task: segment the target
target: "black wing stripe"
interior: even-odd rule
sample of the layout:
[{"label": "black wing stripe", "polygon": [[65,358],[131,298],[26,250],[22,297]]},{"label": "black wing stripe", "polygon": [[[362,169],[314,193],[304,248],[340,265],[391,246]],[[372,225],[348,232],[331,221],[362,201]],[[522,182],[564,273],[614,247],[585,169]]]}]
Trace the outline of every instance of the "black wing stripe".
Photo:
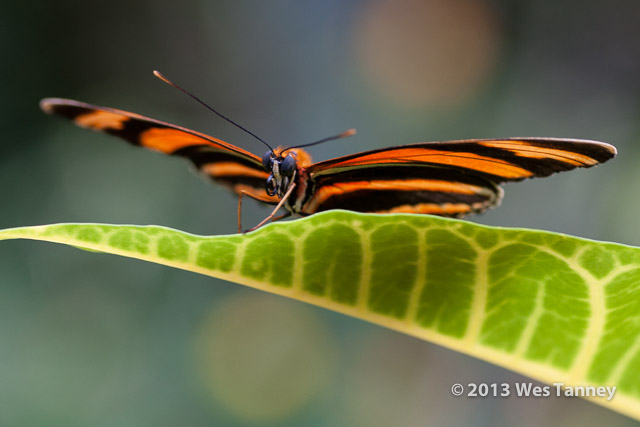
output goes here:
[{"label": "black wing stripe", "polygon": [[[600,163],[610,159],[615,156],[616,152],[615,148],[609,144],[596,141],[555,138],[508,138],[504,139],[492,139],[472,141],[455,141],[417,144],[420,145],[429,146],[442,150],[456,152],[473,152],[501,158],[521,159],[523,158],[505,148],[509,143],[522,142],[528,144],[518,148],[518,150],[527,151],[534,153],[540,152],[535,148],[550,149],[554,149],[567,152],[566,158],[571,159],[570,153],[580,153]],[[493,147],[491,143],[496,143]]]},{"label": "black wing stripe", "polygon": [[[248,167],[254,167],[256,166],[255,162],[250,159],[240,156],[232,152],[226,151],[222,151],[206,145],[200,146],[191,146],[180,148],[171,153],[173,155],[184,157],[189,159],[196,167],[200,168],[210,163],[225,162],[235,162]],[[261,164],[259,170],[263,171]],[[265,171],[265,177],[268,175]]]},{"label": "black wing stripe", "polygon": [[484,187],[493,188],[492,181],[476,174],[472,174],[453,168],[449,168],[436,165],[429,165],[422,164],[418,165],[384,165],[350,169],[328,175],[312,176],[311,178],[316,186],[330,185],[337,182],[363,181],[372,180],[422,179],[442,180]]},{"label": "black wing stripe", "polygon": [[[388,211],[403,205],[409,205],[413,206],[427,203],[441,206],[449,204],[463,204],[469,207],[466,213],[477,213],[496,204],[489,197],[477,194],[472,195],[430,191],[408,191],[386,190],[370,190],[364,189],[338,194],[329,198],[317,208],[316,212],[334,209],[343,209],[361,212],[379,212]],[[452,216],[459,216],[457,212]]]}]

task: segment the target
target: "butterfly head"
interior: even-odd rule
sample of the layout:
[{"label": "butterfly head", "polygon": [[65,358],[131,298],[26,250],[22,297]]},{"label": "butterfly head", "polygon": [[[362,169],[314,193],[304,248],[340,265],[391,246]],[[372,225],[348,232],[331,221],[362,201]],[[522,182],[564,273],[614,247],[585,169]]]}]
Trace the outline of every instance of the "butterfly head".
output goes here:
[{"label": "butterfly head", "polygon": [[262,163],[264,168],[271,173],[268,178],[266,184],[266,191],[269,196],[273,196],[277,194],[279,197],[283,197],[295,175],[297,170],[297,162],[295,153],[291,152],[287,153],[283,156],[271,150],[265,153],[262,158]]}]

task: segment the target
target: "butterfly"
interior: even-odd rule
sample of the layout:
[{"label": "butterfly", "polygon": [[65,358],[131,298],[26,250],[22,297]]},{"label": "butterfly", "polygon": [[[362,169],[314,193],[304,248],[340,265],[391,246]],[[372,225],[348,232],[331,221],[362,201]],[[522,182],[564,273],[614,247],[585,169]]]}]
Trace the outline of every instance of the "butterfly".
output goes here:
[{"label": "butterfly", "polygon": [[[313,163],[309,154],[302,147],[355,134],[353,130],[304,146],[271,148],[261,157],[219,139],[186,128],[133,113],[67,99],[47,98],[39,103],[44,112],[63,116],[79,126],[122,138],[132,144],[163,153],[187,158],[205,175],[239,195],[238,214],[238,228],[240,233],[242,196],[246,196],[277,207],[254,229],[273,219],[279,208],[284,207],[287,212],[283,217],[295,214],[303,216],[334,209],[374,213],[409,213],[459,217],[482,212],[499,204],[503,196],[502,183],[537,177],[545,177],[554,173],[603,163],[616,155],[615,147],[606,143],[579,139],[535,138],[474,139],[411,144],[373,150]],[[226,120],[245,130],[216,111],[212,110]]]}]

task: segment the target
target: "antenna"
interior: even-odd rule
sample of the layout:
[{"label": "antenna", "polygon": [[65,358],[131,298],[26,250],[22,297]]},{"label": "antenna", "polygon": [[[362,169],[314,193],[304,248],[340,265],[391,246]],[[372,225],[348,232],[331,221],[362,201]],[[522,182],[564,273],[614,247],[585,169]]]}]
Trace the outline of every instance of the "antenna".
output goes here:
[{"label": "antenna", "polygon": [[325,142],[344,138],[352,136],[356,134],[356,130],[352,128],[337,135],[329,137],[310,143],[289,147],[282,151],[282,153],[291,149],[298,148],[302,148],[320,144]]},{"label": "antenna", "polygon": [[212,112],[228,122],[252,136],[261,142],[269,148],[273,153],[273,148],[264,140],[249,130],[225,116],[204,102],[194,95],[171,81],[165,76],[158,71],[154,69],[153,73],[156,77],[173,87],[179,90],[189,96]]}]

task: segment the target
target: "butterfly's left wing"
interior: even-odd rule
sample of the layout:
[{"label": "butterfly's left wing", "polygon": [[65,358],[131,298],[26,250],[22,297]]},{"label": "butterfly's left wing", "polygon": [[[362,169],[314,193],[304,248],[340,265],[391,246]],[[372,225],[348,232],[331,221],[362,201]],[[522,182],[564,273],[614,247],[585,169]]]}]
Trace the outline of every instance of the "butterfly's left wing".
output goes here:
[{"label": "butterfly's left wing", "polygon": [[351,155],[313,164],[308,168],[313,190],[304,202],[303,213],[309,214],[330,209],[345,209],[366,212],[390,212],[423,213],[447,216],[462,216],[473,213],[478,213],[498,204],[502,196],[500,183],[550,175],[554,173],[581,167],[590,167],[614,157],[616,153],[615,148],[608,144],[594,141],[547,138],[514,138],[510,139],[469,140],[423,143],[370,151]]},{"label": "butterfly's left wing", "polygon": [[72,100],[55,98],[48,98],[41,101],[40,106],[45,112],[62,116],[73,121],[76,125],[105,133],[122,138],[132,144],[168,154],[187,158],[203,173],[217,182],[230,188],[238,194],[243,190],[253,197],[266,203],[276,204],[279,199],[266,195],[265,184],[268,174],[264,169],[259,157],[247,151],[218,139],[192,130],[133,113],[106,107],[100,107]]}]

